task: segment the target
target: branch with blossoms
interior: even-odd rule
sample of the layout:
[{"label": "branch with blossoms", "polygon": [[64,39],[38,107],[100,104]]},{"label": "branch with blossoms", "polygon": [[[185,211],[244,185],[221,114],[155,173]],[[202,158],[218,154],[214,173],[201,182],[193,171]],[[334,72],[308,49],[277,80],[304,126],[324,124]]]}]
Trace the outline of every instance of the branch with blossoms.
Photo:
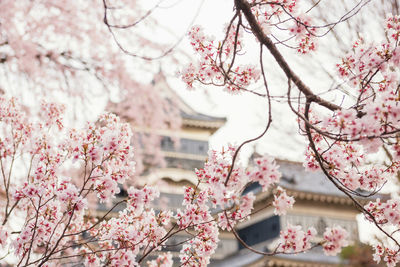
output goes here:
[{"label": "branch with blossoms", "polygon": [[[341,64],[337,65],[340,75],[345,78],[351,76],[351,86],[358,90],[359,94],[354,105],[347,110],[341,109],[330,116],[323,118],[311,110],[311,103],[321,104],[305,94],[307,100],[304,111],[304,116],[298,116],[301,122],[300,128],[308,138],[310,144],[305,165],[312,170],[321,169],[337,188],[347,195],[354,202],[356,206],[394,245],[395,249],[388,247],[382,250],[383,245],[378,245],[381,249],[376,254],[375,260],[384,259],[387,264],[391,266],[399,261],[399,242],[391,232],[385,229],[389,226],[397,226],[397,200],[389,200],[386,205],[382,205],[379,199],[364,206],[353,196],[368,197],[377,193],[386,182],[389,177],[398,172],[397,168],[398,164],[393,154],[390,156],[391,162],[388,166],[367,163],[367,159],[363,152],[376,153],[383,144],[390,144],[395,150],[398,129],[397,122],[397,105],[398,85],[396,71],[398,67],[397,51],[398,37],[398,17],[388,17],[386,26],[390,37],[388,42],[375,46],[364,44],[361,39],[353,46],[354,54],[346,57]],[[368,194],[360,194],[359,189]],[[303,94],[303,89],[298,87]],[[288,98],[290,102],[290,92]]]},{"label": "branch with blossoms", "polygon": [[[132,149],[130,145],[131,132],[128,125],[120,123],[118,118],[110,114],[102,116],[97,123],[90,123],[83,129],[65,129],[62,123],[62,108],[52,104],[42,103],[41,118],[29,124],[16,99],[1,98],[0,126],[2,131],[1,152],[2,171],[7,177],[2,197],[7,198],[2,216],[3,224],[0,229],[2,248],[12,251],[20,266],[57,264],[73,258],[83,258],[86,265],[95,266],[100,264],[121,265],[141,264],[146,258],[162,249],[171,237],[183,232],[192,236],[183,242],[180,259],[182,266],[207,265],[218,244],[220,230],[232,231],[235,224],[248,218],[251,214],[255,197],[252,193],[242,195],[245,187],[257,181],[265,191],[278,182],[281,175],[271,157],[258,158],[252,171],[246,171],[242,165],[230,166],[236,150],[233,146],[222,152],[212,151],[204,168],[196,172],[199,181],[196,187],[188,187],[184,196],[183,210],[155,212],[149,205],[160,193],[154,188],[146,186],[142,188],[129,187],[127,199],[118,202],[101,217],[90,215],[88,207],[91,201],[110,202],[120,190],[119,186],[133,177],[134,165]],[[294,200],[279,187],[273,202],[276,214],[282,214],[293,205]],[[25,157],[31,162],[25,173],[13,171],[13,167],[23,163]],[[148,262],[150,265],[161,261],[170,266],[172,262],[170,254],[161,254],[157,260]],[[123,203],[127,205],[114,217],[109,217],[115,208]],[[78,169],[76,177],[71,177],[74,166]],[[289,250],[283,248],[275,253],[285,253]],[[14,224],[15,220],[21,220],[21,224]],[[231,178],[225,182],[229,172]]]},{"label": "branch with blossoms", "polygon": [[[256,65],[245,72],[233,71],[244,67],[236,63],[239,56],[245,52],[242,30],[250,31],[260,44],[261,48],[260,56],[264,85],[268,94],[268,88],[262,62],[262,47],[267,48],[286,76],[289,84],[287,98],[289,106],[298,118],[300,132],[307,137],[309,143],[304,164],[309,171],[321,170],[334,185],[354,202],[355,206],[385,235],[390,242],[376,246],[375,260],[383,259],[390,267],[400,262],[400,250],[399,241],[390,227],[400,228],[398,213],[398,200],[390,199],[386,203],[376,199],[366,205],[362,204],[363,200],[375,196],[391,177],[395,177],[399,172],[399,110],[398,106],[399,94],[399,50],[398,46],[400,26],[399,16],[387,16],[385,28],[387,40],[379,44],[366,44],[362,38],[355,42],[350,53],[343,58],[341,63],[337,64],[338,74],[356,94],[355,101],[347,108],[326,100],[315,94],[295,72],[279,50],[277,45],[283,45],[294,48],[301,53],[309,53],[315,49],[317,39],[324,36],[338,24],[349,19],[359,12],[368,2],[361,1],[337,21],[320,26],[313,26],[311,17],[306,12],[301,14],[296,10],[302,1],[255,1],[235,0],[235,13],[229,24],[225,39],[220,42],[207,38],[200,27],[196,26],[188,33],[194,50],[199,56],[198,64],[192,63],[182,71],[182,80],[191,88],[197,82],[225,87],[230,93],[246,92],[259,78]],[[377,154],[381,149],[385,150],[390,162],[385,164],[372,164],[367,154]],[[293,83],[299,91],[297,108],[292,104],[291,89]],[[287,31],[290,37],[281,42],[274,34]],[[320,107],[328,108],[328,114],[320,113]],[[238,151],[244,144],[260,139],[257,137],[241,144]],[[322,28],[327,28],[326,33],[320,34],[316,33]],[[230,181],[231,169],[224,185]],[[267,94],[268,101],[270,106],[271,96]],[[236,154],[231,165],[235,166]],[[268,125],[265,131],[262,136],[268,131]],[[226,216],[229,225],[228,212]],[[245,247],[251,248],[242,242]]]},{"label": "branch with blossoms", "polygon": [[[257,181],[265,192],[279,182],[280,174],[273,159],[268,156],[256,159],[254,168],[246,171],[239,161],[234,167],[231,160],[238,150],[232,146],[221,152],[211,151],[203,169],[197,170],[198,183],[196,187],[186,187],[182,208],[175,213],[169,210],[157,212],[149,207],[152,201],[160,196],[155,188],[147,186],[139,188],[132,186],[127,190],[128,197],[115,203],[101,218],[90,213],[89,207],[98,203],[110,203],[120,191],[121,186],[129,181],[134,184],[134,171],[133,150],[130,144],[132,134],[128,124],[120,123],[119,118],[110,114],[105,114],[95,123],[89,123],[82,129],[67,129],[62,122],[63,107],[43,102],[39,119],[28,121],[29,117],[24,113],[16,99],[1,98],[0,123],[1,137],[0,158],[3,182],[1,198],[8,200],[3,202],[1,217],[3,223],[0,229],[0,244],[3,249],[11,251],[14,258],[18,266],[41,266],[58,265],[73,259],[82,259],[87,266],[110,265],[114,266],[142,264],[147,258],[159,255],[157,259],[148,261],[149,266],[162,263],[166,266],[172,266],[172,255],[159,252],[173,236],[180,234],[190,235],[181,245],[180,258],[182,266],[207,265],[218,244],[220,231],[234,231],[234,225],[249,218],[252,213],[255,197],[253,193],[243,194],[246,187]],[[278,187],[272,204],[276,214],[283,215],[295,202],[283,189]],[[293,245],[286,247],[279,247],[274,254],[291,252]],[[302,246],[303,250],[311,248],[308,241]],[[21,168],[27,159],[30,165]],[[114,210],[123,205],[117,215]],[[294,240],[281,243],[287,244]]]},{"label": "branch with blossoms", "polygon": [[[133,151],[130,143],[132,134],[129,125],[120,123],[116,116],[109,114],[102,116],[97,123],[90,123],[83,129],[68,129],[63,126],[62,119],[63,108],[56,105],[43,103],[39,118],[35,120],[27,116],[16,99],[1,98],[0,120],[1,146],[0,158],[3,183],[1,189],[1,215],[2,225],[0,230],[1,238],[0,244],[2,248],[12,251],[18,266],[27,266],[31,265],[46,266],[56,258],[63,259],[81,255],[81,249],[89,249],[97,255],[102,253],[104,261],[114,262],[114,252],[100,252],[101,249],[112,248],[117,251],[128,248],[128,240],[120,240],[120,245],[114,247],[117,241],[105,234],[112,220],[105,217],[118,205],[126,202],[127,206],[124,210],[126,216],[136,214],[127,223],[125,216],[120,220],[131,225],[136,221],[144,236],[136,241],[135,249],[139,250],[154,241],[155,235],[153,231],[169,220],[169,213],[162,212],[157,214],[152,210],[144,209],[144,205],[156,197],[158,193],[152,189],[147,187],[140,189],[130,188],[128,199],[117,203],[102,218],[95,218],[88,212],[89,202],[96,205],[96,200],[102,202],[110,202],[120,190],[120,186],[133,177],[134,171]],[[143,221],[142,216],[154,221],[155,225]],[[136,262],[128,257],[127,262]],[[30,162],[28,166],[24,166],[24,162]],[[85,239],[85,234],[90,236]]]},{"label": "branch with blossoms", "polygon": [[[390,144],[395,150],[398,129],[397,122],[397,103],[398,87],[396,71],[398,67],[397,51],[398,37],[398,17],[388,17],[386,26],[390,37],[388,42],[375,46],[364,44],[362,40],[356,42],[353,47],[354,55],[349,55],[337,66],[342,77],[351,77],[351,86],[359,91],[356,103],[349,109],[336,111],[332,117],[321,118],[311,110],[311,103],[321,104],[309,96],[295,83],[307,99],[303,117],[299,116],[301,123],[300,128],[307,135],[310,144],[306,163],[310,170],[321,169],[332,182],[355,203],[356,207],[394,244],[395,249],[388,247],[382,250],[383,245],[378,245],[380,249],[375,258],[378,262],[382,257],[389,266],[397,263],[399,258],[399,241],[386,228],[391,225],[397,226],[397,200],[389,200],[383,208],[376,208],[382,206],[379,199],[363,207],[355,197],[368,197],[377,193],[386,182],[389,177],[398,172],[397,168],[398,164],[393,154],[389,157],[392,162],[387,166],[368,164],[363,152],[376,153],[383,144]],[[364,190],[367,194],[359,194],[358,189]],[[288,98],[290,105],[290,92]]]},{"label": "branch with blossoms", "polygon": [[[107,27],[102,20],[105,12],[102,1],[92,0],[80,0],[69,2],[58,2],[47,0],[38,2],[26,0],[21,1],[5,0],[0,2],[0,94],[16,96],[22,99],[39,96],[48,99],[59,99],[68,104],[68,119],[72,120],[90,118],[92,114],[87,107],[93,105],[97,99],[118,100],[135,98],[136,105],[121,103],[113,105],[110,101],[107,109],[132,122],[138,127],[143,128],[177,130],[180,126],[180,120],[175,118],[179,112],[172,103],[173,99],[166,100],[156,92],[149,90],[152,86],[135,78],[136,72],[131,64],[137,64],[119,50],[111,38]],[[142,18],[128,29],[134,28],[147,17],[146,23],[150,21],[149,16],[154,9],[144,10],[137,1],[112,1],[111,6],[107,11],[109,20],[115,30],[123,20],[135,18]],[[146,165],[160,165],[164,163],[161,153],[161,148],[155,144],[159,143],[159,136],[151,132],[141,136],[140,143],[135,136],[137,172],[141,173]],[[139,44],[135,49],[142,49],[144,41],[149,43],[145,46],[152,52],[164,51],[161,46],[150,42],[139,30],[134,33],[118,32],[119,40],[133,44]],[[36,109],[35,101],[23,103],[30,108],[33,117]],[[154,23],[148,23],[149,28],[156,27]],[[143,156],[142,147],[148,156]],[[29,97],[25,97],[28,91]]]}]

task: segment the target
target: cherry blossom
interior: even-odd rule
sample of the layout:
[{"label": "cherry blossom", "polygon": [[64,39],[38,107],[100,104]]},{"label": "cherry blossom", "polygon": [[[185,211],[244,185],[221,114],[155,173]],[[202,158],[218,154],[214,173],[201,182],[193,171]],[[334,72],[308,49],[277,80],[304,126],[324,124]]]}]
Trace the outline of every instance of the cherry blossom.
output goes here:
[{"label": "cherry blossom", "polygon": [[400,255],[396,249],[385,248],[385,247],[379,244],[373,246],[375,252],[374,252],[373,256],[375,261],[378,263],[383,259],[385,263],[386,263],[388,267],[393,267],[397,265],[400,261]]},{"label": "cherry blossom", "polygon": [[278,251],[281,252],[288,253],[297,252],[301,252],[307,250],[311,248],[311,242],[317,233],[313,227],[309,228],[306,232],[302,230],[301,226],[288,225],[285,230],[281,231],[280,236],[278,243],[279,244]]},{"label": "cherry blossom", "polygon": [[[385,202],[380,202],[382,201],[378,198],[376,201],[372,202],[372,201],[365,205],[365,209],[371,214],[373,215],[375,220],[380,223],[385,224],[387,223],[395,226],[399,226],[400,222],[400,216],[399,209],[400,201],[397,199],[391,199]],[[367,216],[365,217],[371,221],[371,217]]]},{"label": "cherry blossom", "polygon": [[[154,42],[149,45],[142,45],[151,43],[146,36],[137,32],[133,34],[117,30],[117,26],[126,25],[147,13],[140,1],[119,1],[119,8],[115,8],[107,1],[95,1],[56,2],[47,0],[38,2],[25,1],[19,2],[8,0],[0,3],[0,14],[2,26],[0,30],[1,92],[6,94],[26,99],[25,104],[33,118],[38,111],[42,98],[51,103],[54,99],[67,105],[54,105],[45,109],[58,108],[67,110],[69,118],[77,117],[79,123],[92,116],[87,106],[92,99],[96,104],[104,101],[99,98],[106,95],[113,96],[113,101],[135,98],[135,106],[130,103],[108,104],[107,109],[112,112],[118,112],[121,117],[128,118],[138,127],[145,127],[177,130],[180,126],[176,105],[171,104],[175,99],[166,100],[146,82],[141,81],[135,77],[137,71],[132,71],[132,67],[127,67],[132,61],[130,57],[121,52],[110,34],[114,30],[118,40],[122,42],[128,41],[131,45],[130,50],[142,52],[144,46],[149,53],[161,53],[165,49]],[[143,172],[143,164],[159,165],[163,163],[160,147],[156,145],[159,141],[159,136],[151,133],[142,137],[140,146],[137,138],[133,138],[136,148],[137,173]],[[155,20],[148,19],[146,23],[151,29],[158,24]],[[52,119],[41,112],[45,124]],[[154,156],[144,158],[142,149]],[[105,12],[110,27],[104,24]],[[151,157],[151,162],[146,159]]]},{"label": "cherry blossom", "polygon": [[225,86],[226,90],[232,93],[237,93],[242,89],[247,87],[258,80],[260,76],[260,72],[252,65],[240,65],[233,68],[229,65],[234,61],[235,54],[242,49],[241,36],[241,32],[237,32],[238,27],[234,25],[228,25],[227,35],[223,42],[215,43],[211,37],[205,35],[202,28],[197,25],[192,27],[188,34],[192,48],[198,55],[200,61],[196,64],[190,63],[180,73],[183,81],[187,84],[188,88],[192,88],[195,81],[205,84],[211,84],[219,86]]},{"label": "cherry blossom", "polygon": [[293,197],[287,195],[285,190],[282,188],[278,186],[277,188],[277,192],[274,196],[273,206],[275,207],[274,212],[274,214],[281,216],[281,215],[285,215],[287,212],[287,210],[292,208],[295,201]]},{"label": "cherry blossom", "polygon": [[[18,100],[12,99],[0,98],[2,108],[0,114],[1,143],[11,145],[1,146],[1,158],[8,175],[12,175],[15,156],[28,159],[31,163],[24,175],[22,170],[14,174],[13,179],[6,180],[2,193],[6,199],[4,203],[5,211],[0,215],[4,226],[0,229],[1,239],[1,246],[13,248],[15,256],[28,263],[32,261],[43,264],[65,254],[74,257],[84,256],[87,265],[95,265],[100,262],[108,261],[113,265],[133,265],[137,263],[137,255],[144,247],[151,246],[158,250],[167,232],[166,228],[172,216],[172,211],[158,212],[148,208],[148,204],[159,196],[159,192],[151,187],[136,188],[132,187],[128,189],[128,199],[116,204],[126,203],[126,208],[121,211],[118,217],[105,220],[90,219],[90,213],[88,209],[89,197],[97,197],[100,202],[107,202],[112,205],[111,201],[120,190],[120,186],[134,177],[135,163],[133,159],[133,149],[130,144],[132,132],[128,124],[120,122],[119,118],[111,114],[102,115],[97,122],[88,124],[81,129],[68,129],[63,126],[62,119],[63,108],[52,103],[42,103],[42,119],[27,123],[28,127],[23,127],[28,118],[19,105]],[[10,236],[7,230],[10,222],[19,217],[26,221],[19,232]],[[84,246],[72,245],[81,243],[89,245],[93,243],[105,250],[94,253],[90,250],[85,250]],[[76,165],[80,170],[75,177],[70,177],[74,173],[65,171]],[[85,239],[80,235],[91,232]]]},{"label": "cherry blossom", "polygon": [[250,174],[250,177],[253,182],[258,182],[262,187],[263,191],[266,191],[271,185],[276,184],[278,183],[281,177],[281,175],[277,168],[280,166],[277,166],[273,158],[267,155],[266,156],[259,158],[255,159],[255,167]]},{"label": "cherry blossom", "polygon": [[[363,208],[356,198],[366,198],[378,192],[393,175],[398,172],[398,139],[396,135],[399,128],[398,121],[398,79],[399,55],[397,46],[399,23],[398,17],[388,15],[386,28],[390,38],[380,43],[367,43],[361,38],[354,43],[353,48],[337,65],[338,73],[356,95],[352,105],[345,107],[338,106],[315,95],[287,65],[279,51],[273,43],[280,44],[279,38],[272,34],[284,24],[297,42],[297,51],[301,53],[310,52],[316,48],[317,30],[325,27],[313,27],[313,18],[306,13],[299,13],[301,1],[280,1],[269,3],[237,0],[235,6],[239,15],[243,15],[247,21],[243,28],[250,29],[260,44],[269,50],[287,76],[289,83],[293,82],[306,99],[306,103],[299,103],[297,109],[290,104],[292,109],[298,117],[300,130],[307,138],[309,145],[305,153],[306,159],[304,165],[311,171],[321,170],[338,189],[350,197],[355,204],[360,208],[367,218],[373,222],[398,245],[395,239],[377,224],[397,224],[397,201],[391,200],[385,204],[372,202]],[[235,22],[242,23],[240,16],[238,20],[233,17],[224,40],[217,45],[213,39],[206,36],[200,27],[196,27],[189,33],[192,45],[197,52],[201,53],[200,62],[205,59],[212,67],[213,74],[205,67],[206,75],[198,75],[198,68],[194,62],[183,72],[183,79],[191,88],[197,80],[205,84],[226,85],[226,81],[231,81],[230,71],[242,67],[233,60],[227,62],[233,65],[225,68],[225,57],[217,56],[214,51],[224,48],[225,41],[229,44],[232,39],[230,29],[236,29],[236,46],[233,52],[232,59],[245,50],[242,28]],[[213,199],[214,205],[223,208],[237,205],[238,198],[229,187],[233,174],[242,173],[236,169],[232,169],[226,176],[226,181],[223,185],[220,178],[212,180],[213,174],[206,170],[197,172],[200,178],[213,183],[213,191],[208,193]],[[279,182],[280,175],[272,160],[266,158],[257,160],[253,170],[247,171],[251,182],[258,182],[264,191],[269,190],[274,184]],[[322,246],[328,255],[336,255],[343,246],[347,245],[347,233],[340,227],[327,228],[324,235],[325,241]],[[308,235],[299,228],[290,226],[281,236],[284,250],[301,251],[298,247],[311,248],[310,242],[302,246],[296,238],[302,236],[313,236],[311,229]],[[284,214],[286,209],[292,206],[294,200],[278,189],[280,193],[274,195],[275,214]],[[220,226],[227,229],[234,224],[233,219],[236,214],[236,210],[218,213]],[[372,162],[369,156],[380,152],[384,148],[391,162],[383,164]],[[327,108],[330,112],[321,112],[312,108],[318,105]],[[221,164],[213,154],[210,161],[213,166]],[[251,85],[246,83],[237,88],[245,92]],[[203,78],[214,77],[218,74],[216,81]],[[217,174],[224,173],[223,168],[219,168]],[[260,59],[262,68],[262,53],[260,49]],[[223,55],[229,57],[232,50]],[[259,137],[244,142],[256,141]],[[267,78],[263,72],[264,83]],[[264,86],[268,94],[268,85]]]},{"label": "cherry blossom", "polygon": [[340,252],[342,247],[347,246],[348,244],[347,237],[348,239],[348,234],[346,230],[339,226],[335,226],[331,228],[327,228],[323,235],[325,241],[322,246],[324,251],[326,255],[331,255],[333,256]]}]

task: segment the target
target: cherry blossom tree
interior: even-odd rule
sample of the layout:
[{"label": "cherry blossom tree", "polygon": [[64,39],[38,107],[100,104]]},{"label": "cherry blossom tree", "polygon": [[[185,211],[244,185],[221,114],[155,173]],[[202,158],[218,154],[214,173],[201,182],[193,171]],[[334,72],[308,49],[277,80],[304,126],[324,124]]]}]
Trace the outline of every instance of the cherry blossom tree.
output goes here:
[{"label": "cherry blossom tree", "polygon": [[[106,3],[99,1],[1,1],[0,6],[0,72],[1,81],[0,88],[5,94],[19,97],[26,106],[36,106],[30,99],[43,97],[49,99],[54,99],[65,104],[69,112],[74,114],[73,120],[83,120],[82,115],[89,117],[93,113],[88,107],[104,102],[104,95],[108,95],[107,99],[122,100],[134,96],[136,104],[125,110],[124,116],[128,117],[138,127],[160,129],[176,129],[180,127],[179,121],[174,119],[178,111],[165,99],[151,89],[151,85],[143,83],[138,77],[143,73],[136,74],[140,70],[130,58],[134,56],[148,60],[168,53],[160,43],[150,41],[146,35],[137,31],[128,31],[129,25],[124,26],[124,32],[121,33],[121,23],[139,24],[144,19],[150,29],[157,27],[157,22],[147,18],[149,12],[138,1],[114,1],[111,6],[105,9]],[[160,139],[155,135],[147,134],[141,143],[135,138],[137,169],[140,173],[146,163],[141,148],[153,156],[155,165],[161,163],[159,152],[154,145]],[[131,51],[139,51],[137,55],[132,53],[129,58],[118,48],[119,44],[129,42]],[[154,64],[149,63],[145,65],[150,71]],[[159,108],[148,108],[150,103]],[[106,27],[103,21],[109,22]],[[29,109],[34,113],[34,108]]]},{"label": "cherry blossom tree", "polygon": [[[265,98],[268,103],[266,129],[259,135],[236,146],[230,145],[221,151],[211,150],[203,168],[196,170],[197,186],[186,186],[182,208],[175,212],[167,210],[157,212],[148,205],[160,195],[156,187],[137,185],[135,173],[136,147],[131,145],[132,130],[115,115],[106,114],[80,128],[65,126],[63,105],[43,100],[35,117],[16,98],[5,96],[0,98],[0,165],[2,181],[0,219],[0,244],[5,254],[1,259],[22,266],[54,266],[80,261],[89,266],[133,266],[146,264],[150,266],[173,266],[172,255],[161,251],[171,237],[183,232],[190,233],[180,252],[180,266],[206,266],[218,245],[220,231],[230,231],[249,250],[266,256],[289,253],[300,253],[321,245],[326,255],[336,255],[348,242],[348,233],[340,226],[326,228],[322,240],[315,241],[316,229],[290,225],[282,231],[275,249],[271,252],[259,251],[243,242],[234,227],[251,216],[256,195],[243,191],[253,183],[258,183],[264,192],[271,192],[274,198],[264,206],[273,206],[275,214],[282,215],[295,204],[295,199],[278,186],[281,175],[273,157],[266,155],[255,159],[252,167],[247,169],[237,156],[243,146],[259,139],[267,133],[272,123],[273,115],[264,52],[268,51],[288,79],[284,87],[288,106],[297,118],[300,132],[308,141],[304,165],[310,171],[318,170],[354,203],[359,210],[388,239],[374,246],[374,260],[394,267],[400,260],[400,241],[397,235],[400,224],[399,199],[373,199],[364,206],[360,200],[370,198],[380,190],[387,180],[397,175],[400,162],[398,90],[400,51],[397,44],[400,36],[400,17],[388,14],[384,27],[388,37],[377,44],[371,44],[359,39],[335,65],[342,84],[356,96],[345,103],[337,103],[322,98],[298,76],[278,46],[292,48],[295,53],[308,54],[317,49],[319,39],[326,36],[339,23],[350,20],[361,11],[368,1],[357,3],[337,21],[323,23],[312,16],[312,10],[318,5],[299,0],[258,1],[254,0],[233,0],[233,15],[224,29],[225,37],[221,40],[210,38],[201,26],[193,26],[187,35],[198,60],[182,68],[180,76],[190,89],[200,84],[222,87],[231,94],[252,93]],[[122,55],[147,59],[153,57],[131,53],[119,36],[138,23],[128,21],[130,12],[138,12],[139,21],[146,17],[135,1],[122,1],[115,5],[109,1],[60,1],[59,6],[52,1],[30,2],[25,5],[19,1],[0,1],[1,36],[4,50],[1,65],[15,75],[25,75],[36,87],[48,90],[61,89],[72,81],[79,92],[80,72],[119,88],[141,88],[126,72]],[[93,215],[88,205],[92,199],[111,205],[109,211],[100,218]],[[246,62],[246,45],[253,42],[259,47],[258,61]],[[127,198],[117,203],[112,203],[121,185],[130,184]],[[388,155],[386,164],[375,163],[369,159],[383,150]],[[89,50],[69,51],[69,47],[77,46],[82,42],[89,42]],[[110,38],[108,45],[98,46],[97,42],[103,34]],[[118,205],[124,207],[116,216],[108,217]],[[73,40],[67,45],[53,45],[63,40]],[[260,82],[264,92],[252,90]],[[64,20],[72,24],[70,28],[65,28]],[[89,19],[94,27],[87,28]]]},{"label": "cherry blossom tree", "polygon": [[[207,265],[218,244],[218,234],[221,229],[233,230],[235,224],[249,217],[253,208],[254,194],[240,194],[247,183],[258,181],[267,190],[279,181],[280,175],[273,159],[266,157],[256,160],[254,169],[246,171],[239,163],[232,168],[232,156],[238,151],[232,146],[221,153],[212,150],[203,169],[197,171],[198,181],[196,188],[187,187],[184,195],[183,208],[175,213],[167,210],[156,213],[148,204],[160,195],[157,189],[149,186],[128,188],[128,198],[113,204],[112,200],[119,191],[118,185],[125,184],[129,178],[135,184],[133,149],[130,143],[132,133],[128,124],[122,123],[115,115],[105,114],[95,123],[89,123],[81,129],[71,129],[64,127],[62,118],[63,108],[54,104],[43,102],[39,118],[33,119],[24,112],[16,99],[0,98],[1,104],[0,123],[2,136],[0,161],[3,181],[2,193],[3,207],[1,211],[2,223],[0,228],[2,248],[17,259],[16,265],[52,266],[83,258],[86,265],[97,266],[102,264],[114,266],[131,266],[141,264],[151,254],[159,251],[170,237],[190,229],[193,236],[184,245],[181,251],[181,263],[188,266]],[[305,232],[296,225],[282,233],[282,242],[276,249],[276,253],[301,252],[312,247],[311,239],[317,232],[312,228]],[[338,228],[327,229],[324,249],[330,254],[336,254],[346,242],[344,229]],[[273,203],[276,214],[282,214],[293,205],[294,199],[286,194],[280,187]],[[92,195],[100,201],[114,205],[102,218],[95,218],[87,206]],[[171,254],[161,254],[157,260],[147,262],[151,266],[168,266],[172,265]],[[126,206],[116,217],[106,217],[119,205]],[[83,166],[83,170],[71,177],[73,166]],[[29,163],[22,169],[15,169],[23,163]]]},{"label": "cherry blossom tree", "polygon": [[[345,103],[337,103],[323,99],[307,85],[295,72],[277,46],[283,46],[291,48],[302,54],[312,53],[317,47],[318,39],[325,36],[339,23],[351,20],[369,1],[359,1],[337,21],[322,23],[311,16],[312,10],[319,4],[301,6],[302,1],[254,1],[234,0],[235,13],[227,26],[225,39],[220,41],[209,38],[200,26],[193,27],[189,34],[194,51],[198,54],[199,62],[188,65],[182,72],[182,79],[190,88],[198,84],[210,84],[223,87],[229,92],[234,93],[245,91],[257,94],[266,98],[269,104],[267,125],[265,131],[259,136],[245,142],[237,148],[238,152],[243,145],[261,138],[268,130],[272,121],[271,96],[263,60],[263,52],[266,48],[287,77],[287,103],[298,119],[300,132],[307,138],[309,144],[304,165],[310,171],[321,170],[332,183],[352,200],[357,208],[387,237],[388,242],[375,245],[374,259],[378,262],[382,259],[389,266],[395,266],[400,260],[400,247],[396,234],[398,226],[398,200],[393,199],[383,202],[378,199],[366,205],[361,204],[360,199],[371,197],[378,192],[390,177],[396,178],[398,171],[398,118],[398,62],[399,16],[387,14],[385,24],[381,26],[388,36],[377,44],[367,43],[362,39],[354,40],[354,44],[336,64],[338,75],[343,82],[337,86],[349,90],[355,96]],[[245,33],[252,35],[259,44],[260,49],[258,65],[245,65],[238,63],[238,58],[246,53],[243,42]],[[327,254],[334,254],[345,244],[344,239],[345,234],[342,229],[327,229],[324,235],[326,242],[322,245]],[[386,164],[372,163],[371,158],[384,150],[388,156]],[[250,86],[260,78],[264,84],[265,93],[249,90]],[[290,239],[290,234],[294,232],[305,239],[306,234],[296,227],[290,228],[283,235]],[[290,206],[293,202],[286,198],[286,203],[281,205]],[[274,205],[279,200],[281,195],[275,195]],[[252,249],[255,253],[266,254],[262,252]],[[240,240],[244,246],[249,247]]]}]

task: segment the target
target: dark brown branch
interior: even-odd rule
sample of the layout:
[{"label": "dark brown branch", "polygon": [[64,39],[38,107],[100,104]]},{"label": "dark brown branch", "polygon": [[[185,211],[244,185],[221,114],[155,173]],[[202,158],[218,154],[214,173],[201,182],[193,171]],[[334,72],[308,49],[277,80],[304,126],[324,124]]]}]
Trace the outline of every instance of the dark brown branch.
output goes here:
[{"label": "dark brown branch", "polygon": [[313,93],[309,87],[303,83],[303,82],[293,71],[277,48],[269,37],[265,35],[262,29],[258,23],[251,10],[251,6],[247,1],[243,0],[235,0],[235,5],[238,10],[242,11],[248,22],[250,26],[253,33],[259,41],[262,44],[266,46],[277,62],[286,75],[288,79],[292,81],[297,87],[309,100],[327,108],[333,111],[341,109],[341,107],[323,99],[317,95]]},{"label": "dark brown branch", "polygon": [[[400,248],[400,243],[392,236],[386,231],[383,228],[377,221],[374,215],[370,212],[365,209],[352,195],[336,182],[334,178],[329,174],[325,167],[312,137],[311,129],[310,129],[307,124],[305,125],[308,141],[309,141],[309,145],[314,153],[316,161],[317,161],[322,171],[329,180],[342,192],[349,198],[350,198],[358,210],[363,213],[366,217],[370,219],[379,230],[391,240]],[[309,121],[309,116],[311,101],[307,100],[304,113],[304,117]]]}]

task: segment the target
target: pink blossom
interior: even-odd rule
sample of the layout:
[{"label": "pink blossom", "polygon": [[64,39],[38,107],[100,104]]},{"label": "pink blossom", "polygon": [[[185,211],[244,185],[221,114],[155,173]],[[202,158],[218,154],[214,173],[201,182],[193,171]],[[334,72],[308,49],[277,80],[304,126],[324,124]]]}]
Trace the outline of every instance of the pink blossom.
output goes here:
[{"label": "pink blossom", "polygon": [[253,182],[259,182],[263,189],[263,191],[265,191],[272,185],[278,183],[281,177],[281,173],[278,171],[278,167],[275,162],[273,158],[267,155],[266,156],[259,158],[255,159],[254,161],[255,165],[254,169],[250,173],[250,177]]},{"label": "pink blossom", "polygon": [[347,237],[349,236],[346,230],[339,226],[336,226],[331,228],[327,228],[323,236],[325,241],[322,246],[323,246],[324,253],[327,255],[334,256],[341,251],[342,247],[344,247],[348,245]]},{"label": "pink blossom", "polygon": [[288,225],[286,230],[282,230],[280,233],[280,237],[278,242],[279,246],[277,251],[284,253],[301,252],[311,248],[311,241],[313,237],[317,234],[316,230],[311,226],[305,233],[300,226]]},{"label": "pink blossom", "polygon": [[274,206],[275,207],[274,212],[274,214],[281,216],[286,214],[288,209],[291,209],[295,201],[293,197],[287,195],[285,190],[283,188],[279,187],[278,186],[277,191],[274,195],[273,207]]},{"label": "pink blossom", "polygon": [[383,260],[386,264],[389,267],[395,267],[400,261],[400,255],[397,249],[387,248],[386,248],[380,244],[377,244],[373,246],[374,250],[373,258],[378,264],[383,258]]},{"label": "pink blossom", "polygon": [[234,56],[238,56],[238,52],[242,49],[242,31],[237,32],[237,25],[231,25],[222,46],[222,42],[217,43],[210,37],[205,35],[201,26],[196,25],[189,30],[188,35],[192,48],[198,56],[198,62],[188,64],[179,74],[189,89],[193,88],[193,83],[198,82],[205,84],[212,84],[225,87],[228,92],[237,93],[245,89],[259,80],[260,72],[254,65],[238,65],[233,68],[228,64]]}]

